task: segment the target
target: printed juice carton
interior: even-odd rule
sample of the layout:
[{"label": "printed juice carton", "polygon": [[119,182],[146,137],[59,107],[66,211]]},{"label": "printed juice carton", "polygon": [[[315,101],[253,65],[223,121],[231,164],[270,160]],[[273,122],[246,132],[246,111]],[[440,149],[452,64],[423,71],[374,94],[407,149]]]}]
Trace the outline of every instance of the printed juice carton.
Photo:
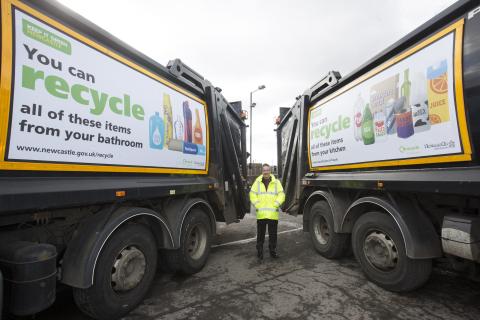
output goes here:
[{"label": "printed juice carton", "polygon": [[428,97],[428,107],[430,124],[433,125],[449,121],[450,119],[448,99],[448,89],[447,66],[447,61],[443,59],[440,63],[431,66],[427,69]]}]

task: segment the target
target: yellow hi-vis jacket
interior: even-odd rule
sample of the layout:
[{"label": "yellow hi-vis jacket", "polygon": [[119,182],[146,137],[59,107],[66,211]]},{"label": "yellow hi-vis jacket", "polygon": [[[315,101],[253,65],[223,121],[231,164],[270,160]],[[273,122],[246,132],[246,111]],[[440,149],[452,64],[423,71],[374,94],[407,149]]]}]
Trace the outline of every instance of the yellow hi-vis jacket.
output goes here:
[{"label": "yellow hi-vis jacket", "polygon": [[285,195],[280,181],[276,179],[272,174],[271,179],[267,189],[262,181],[262,175],[260,175],[253,184],[249,194],[251,203],[255,206],[258,220],[265,219],[278,220],[279,214],[279,208],[285,200]]}]

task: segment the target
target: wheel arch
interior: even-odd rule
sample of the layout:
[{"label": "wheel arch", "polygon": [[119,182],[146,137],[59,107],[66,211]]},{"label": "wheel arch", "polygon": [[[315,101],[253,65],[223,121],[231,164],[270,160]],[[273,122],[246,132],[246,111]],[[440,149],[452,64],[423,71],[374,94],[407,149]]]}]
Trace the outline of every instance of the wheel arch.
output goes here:
[{"label": "wheel arch", "polygon": [[149,227],[152,231],[157,243],[157,248],[173,248],[174,244],[174,239],[173,234],[167,220],[156,212],[150,209],[137,207],[121,207],[115,210],[106,209],[90,217],[83,221],[74,233],[72,238],[67,247],[62,259],[61,282],[70,286],[78,288],[87,288],[93,285],[96,265],[99,257],[104,246],[113,233],[126,223],[133,222],[141,223]]},{"label": "wheel arch", "polygon": [[165,216],[166,216],[171,226],[173,237],[174,246],[167,249],[177,249],[180,247],[181,237],[181,233],[183,225],[187,216],[192,209],[199,208],[206,213],[209,218],[212,234],[215,234],[216,230],[216,221],[215,214],[213,209],[207,201],[202,198],[198,197],[191,198],[182,198],[174,199],[167,204],[164,209]]},{"label": "wheel arch", "polygon": [[391,196],[387,198],[376,196],[367,196],[358,199],[351,204],[347,209],[343,217],[340,227],[341,232],[351,233],[354,225],[358,218],[367,212],[376,211],[382,212],[391,216],[400,230],[405,246],[407,257],[414,259],[424,259],[441,257],[442,253],[440,239],[432,223],[424,213],[416,207],[414,203],[409,199],[401,196],[397,197]]},{"label": "wheel arch", "polygon": [[303,214],[303,231],[307,232],[309,231],[310,219],[310,211],[314,203],[318,201],[325,201],[329,206],[333,213],[333,206],[332,204],[333,200],[330,194],[326,191],[321,190],[317,190],[310,194],[306,200],[305,201],[302,212]]},{"label": "wheel arch", "polygon": [[304,203],[302,212],[303,214],[303,231],[308,233],[310,222],[310,212],[311,208],[315,202],[320,201],[325,201],[329,206],[333,216],[334,228],[334,232],[341,233],[341,225],[342,209],[345,205],[347,203],[344,198],[342,193],[338,192],[334,194],[331,190],[316,190],[308,196]]},{"label": "wheel arch", "polygon": [[200,198],[193,198],[186,204],[183,211],[184,211],[182,219],[180,226],[179,224],[180,231],[178,235],[178,240],[180,244],[181,233],[185,220],[185,219],[192,209],[198,208],[200,209],[208,215],[210,222],[211,229],[213,236],[216,232],[216,220],[215,215],[213,209],[208,202]]}]

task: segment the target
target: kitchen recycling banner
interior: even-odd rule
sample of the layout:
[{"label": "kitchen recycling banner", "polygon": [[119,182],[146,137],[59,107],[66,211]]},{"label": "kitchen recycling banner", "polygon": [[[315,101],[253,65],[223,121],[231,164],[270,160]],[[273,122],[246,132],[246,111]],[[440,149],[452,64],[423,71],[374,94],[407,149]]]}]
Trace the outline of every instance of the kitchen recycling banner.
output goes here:
[{"label": "kitchen recycling banner", "polygon": [[8,147],[5,161],[44,163],[86,164],[97,166],[137,167],[140,172],[145,168],[187,169],[186,173],[198,170],[205,173],[207,169],[208,130],[206,116],[206,107],[204,102],[127,60],[118,61],[119,57],[90,42],[87,44],[15,8],[13,14],[14,41],[13,46],[13,87],[11,99]]},{"label": "kitchen recycling banner", "polygon": [[[455,33],[451,32],[371,77],[332,98],[328,97],[310,109],[309,120],[309,152],[311,169],[320,169],[332,166],[355,167],[354,164],[376,162],[376,166],[383,161],[430,157],[444,155],[459,154],[463,152],[458,122],[454,89],[454,49]],[[390,164],[395,166],[397,161]]]}]

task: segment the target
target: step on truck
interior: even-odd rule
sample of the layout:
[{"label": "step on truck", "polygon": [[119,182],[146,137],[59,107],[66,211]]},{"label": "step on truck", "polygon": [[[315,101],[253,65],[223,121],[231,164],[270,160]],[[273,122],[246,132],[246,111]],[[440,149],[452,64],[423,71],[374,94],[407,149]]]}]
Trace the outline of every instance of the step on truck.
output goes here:
[{"label": "step on truck", "polygon": [[[186,274],[198,272],[206,263],[217,221],[238,222],[249,209],[246,186],[245,124],[216,87],[178,59],[171,61],[164,67],[55,1],[33,1],[1,0],[0,179],[0,290],[4,312],[19,316],[32,315],[48,307],[55,301],[57,283],[72,287],[76,304],[85,314],[98,319],[114,319],[125,314],[140,303],[151,285],[159,264],[168,269]],[[162,30],[148,30],[151,41],[161,41]]]},{"label": "step on truck", "polygon": [[352,251],[367,278],[385,289],[399,292],[412,290],[422,285],[429,279],[434,261],[478,278],[480,257],[480,9],[478,1],[459,1],[404,37],[344,78],[334,70],[298,97],[294,105],[282,118],[277,128],[279,171],[287,195],[283,210],[293,214],[303,214],[304,231],[308,232],[314,247],[320,254],[329,259],[340,258]]}]

